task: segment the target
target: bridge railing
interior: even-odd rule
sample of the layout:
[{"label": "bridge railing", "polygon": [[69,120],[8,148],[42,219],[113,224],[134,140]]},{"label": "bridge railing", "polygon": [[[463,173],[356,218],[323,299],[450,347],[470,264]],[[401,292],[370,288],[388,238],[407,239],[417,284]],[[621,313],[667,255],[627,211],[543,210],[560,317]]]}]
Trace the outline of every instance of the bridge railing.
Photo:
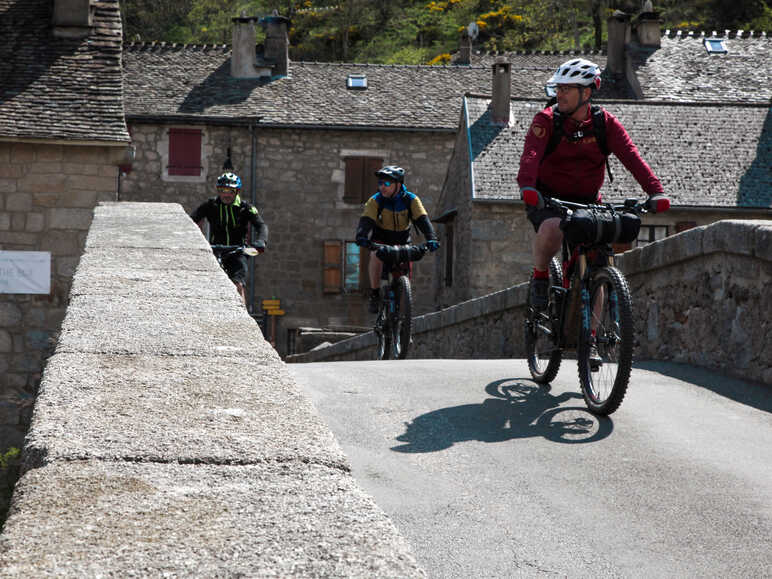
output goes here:
[{"label": "bridge railing", "polygon": [[[772,221],[748,220],[727,220],[689,230],[618,256],[617,264],[627,276],[633,297],[636,334],[635,360],[666,360],[693,364],[749,380],[772,383],[772,349],[769,344],[772,333],[772,290]],[[414,339],[410,358],[521,358],[525,356],[522,325],[527,294],[527,282],[500,291],[476,298],[437,312],[414,318]],[[376,337],[370,332],[326,347],[289,357],[288,362],[373,359]]]},{"label": "bridge railing", "polygon": [[24,451],[24,473],[15,488],[10,514],[0,538],[0,576],[314,576],[423,576],[404,538],[351,476],[349,463],[330,432],[241,303],[235,288],[216,262],[198,229],[177,204],[110,203],[98,206],[74,280],[70,302],[55,352],[46,365]]}]

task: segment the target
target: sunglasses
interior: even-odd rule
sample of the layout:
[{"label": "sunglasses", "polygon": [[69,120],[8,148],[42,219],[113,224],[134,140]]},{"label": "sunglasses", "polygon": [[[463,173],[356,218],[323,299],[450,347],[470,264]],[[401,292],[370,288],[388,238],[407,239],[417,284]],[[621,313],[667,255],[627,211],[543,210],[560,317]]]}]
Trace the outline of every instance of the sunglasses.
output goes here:
[{"label": "sunglasses", "polygon": [[394,181],[386,180],[378,180],[378,186],[382,186],[382,185],[387,187],[391,185],[393,182]]}]

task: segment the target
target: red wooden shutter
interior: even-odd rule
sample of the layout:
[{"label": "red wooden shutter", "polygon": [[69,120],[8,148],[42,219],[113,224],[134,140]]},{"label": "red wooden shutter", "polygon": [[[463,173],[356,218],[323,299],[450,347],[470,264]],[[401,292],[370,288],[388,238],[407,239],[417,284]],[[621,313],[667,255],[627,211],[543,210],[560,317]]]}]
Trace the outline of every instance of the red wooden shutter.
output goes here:
[{"label": "red wooden shutter", "polygon": [[340,293],[342,290],[342,266],[343,248],[342,241],[338,240],[330,240],[324,241],[323,272],[323,288],[324,293]]},{"label": "red wooden shutter", "polygon": [[173,128],[169,130],[169,164],[168,171],[169,175],[199,176],[201,173],[201,141],[202,139],[201,130],[195,129],[187,129]]}]

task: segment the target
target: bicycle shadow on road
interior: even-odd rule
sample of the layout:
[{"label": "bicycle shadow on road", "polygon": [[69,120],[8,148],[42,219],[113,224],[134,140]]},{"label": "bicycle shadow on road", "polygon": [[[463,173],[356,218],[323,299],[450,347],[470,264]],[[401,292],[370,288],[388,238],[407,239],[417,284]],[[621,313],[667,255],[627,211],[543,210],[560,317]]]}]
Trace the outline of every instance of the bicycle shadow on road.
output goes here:
[{"label": "bicycle shadow on road", "polygon": [[549,385],[540,386],[517,378],[509,378],[492,382],[485,387],[485,392],[491,396],[479,404],[468,404],[440,409],[419,416],[405,425],[406,431],[395,439],[404,444],[390,448],[395,452],[410,453],[424,453],[444,450],[459,442],[474,440],[493,443],[516,439],[542,437],[555,442],[571,444],[594,442],[609,436],[614,428],[610,418],[594,416],[584,406],[560,406],[573,399],[583,399],[580,394],[569,392],[554,396]]}]

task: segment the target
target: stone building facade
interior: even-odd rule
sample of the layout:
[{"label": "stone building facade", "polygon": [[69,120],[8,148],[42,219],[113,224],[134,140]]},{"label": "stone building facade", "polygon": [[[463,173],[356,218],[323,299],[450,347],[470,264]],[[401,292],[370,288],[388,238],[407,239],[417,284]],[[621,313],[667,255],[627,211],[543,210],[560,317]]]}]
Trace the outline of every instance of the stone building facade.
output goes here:
[{"label": "stone building facade", "polygon": [[45,145],[0,142],[0,241],[4,250],[49,252],[51,256],[51,291],[48,295],[0,294],[0,439],[8,445],[20,446],[28,423],[44,362],[53,345],[67,306],[71,282],[85,243],[94,208],[100,201],[115,201],[118,170],[117,163],[122,152],[109,147]]},{"label": "stone building facade", "polygon": [[[275,345],[282,354],[291,346],[293,334],[300,327],[367,328],[373,321],[360,288],[331,293],[324,287],[325,241],[353,242],[362,204],[345,200],[346,158],[364,157],[402,165],[407,171],[406,187],[418,195],[430,212],[439,194],[446,164],[452,149],[452,133],[440,131],[413,132],[287,129],[240,126],[198,126],[202,132],[202,175],[198,178],[168,176],[163,173],[163,156],[168,146],[167,136],[171,125],[130,122],[129,129],[138,152],[130,171],[121,178],[119,199],[123,201],[151,201],[180,202],[188,213],[207,198],[215,195],[214,181],[228,158],[243,180],[242,197],[252,199],[253,183],[255,202],[269,228],[268,251],[254,259],[255,276],[253,314],[260,315],[262,299],[280,299],[285,315],[280,319]],[[414,291],[418,313],[434,309],[433,255],[414,265]],[[421,242],[421,234],[414,231],[413,237]]]},{"label": "stone building facade", "polygon": [[[0,251],[25,266],[36,256],[45,256],[50,263],[50,277],[40,267],[40,277],[48,277],[49,293],[27,293],[28,288],[3,283],[4,293],[0,293],[0,453],[10,446],[21,447],[43,367],[49,350],[54,345],[68,301],[71,282],[85,243],[94,208],[99,202],[116,200],[119,165],[130,160],[129,136],[124,120],[120,63],[122,29],[118,0],[0,0],[0,187]],[[0,274],[7,280],[12,276],[5,271]]]}]

